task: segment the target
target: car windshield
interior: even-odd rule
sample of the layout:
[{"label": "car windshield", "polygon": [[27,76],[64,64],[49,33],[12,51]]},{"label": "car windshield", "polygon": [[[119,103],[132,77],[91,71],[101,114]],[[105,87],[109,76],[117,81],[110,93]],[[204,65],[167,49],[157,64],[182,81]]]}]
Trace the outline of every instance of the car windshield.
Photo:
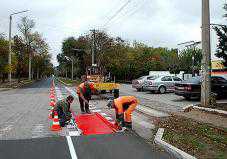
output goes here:
[{"label": "car windshield", "polygon": [[157,76],[150,76],[146,79],[149,80],[154,80],[158,78]]},{"label": "car windshield", "polygon": [[141,80],[145,77],[147,76],[143,76],[141,77],[136,80]]}]

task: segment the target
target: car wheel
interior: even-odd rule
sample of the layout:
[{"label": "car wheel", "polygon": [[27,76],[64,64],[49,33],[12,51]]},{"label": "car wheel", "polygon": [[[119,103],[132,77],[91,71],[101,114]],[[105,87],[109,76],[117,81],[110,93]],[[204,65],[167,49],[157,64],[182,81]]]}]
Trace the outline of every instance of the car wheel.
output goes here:
[{"label": "car wheel", "polygon": [[139,88],[135,89],[139,92],[142,90]]},{"label": "car wheel", "polygon": [[183,97],[187,100],[191,100],[191,96],[185,96]]},{"label": "car wheel", "polygon": [[159,86],[159,91],[162,95],[163,94],[166,92],[166,87],[165,86],[161,86],[160,88]]},{"label": "car wheel", "polygon": [[141,91],[144,92],[144,88],[142,87],[141,86]]}]

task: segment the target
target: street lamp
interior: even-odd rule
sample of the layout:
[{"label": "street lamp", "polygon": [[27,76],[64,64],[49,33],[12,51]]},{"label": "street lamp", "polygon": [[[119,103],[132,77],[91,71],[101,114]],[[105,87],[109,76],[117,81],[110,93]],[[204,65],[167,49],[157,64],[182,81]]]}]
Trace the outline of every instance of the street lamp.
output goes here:
[{"label": "street lamp", "polygon": [[65,56],[66,59],[72,62],[72,74],[71,78],[73,81],[73,58],[71,58],[67,56]]},{"label": "street lamp", "polygon": [[11,82],[11,34],[12,20],[12,16],[18,14],[26,12],[27,12],[30,10],[27,10],[23,11],[17,12],[10,14],[9,30],[9,51],[8,64],[10,68],[9,69],[8,77],[10,84]]}]

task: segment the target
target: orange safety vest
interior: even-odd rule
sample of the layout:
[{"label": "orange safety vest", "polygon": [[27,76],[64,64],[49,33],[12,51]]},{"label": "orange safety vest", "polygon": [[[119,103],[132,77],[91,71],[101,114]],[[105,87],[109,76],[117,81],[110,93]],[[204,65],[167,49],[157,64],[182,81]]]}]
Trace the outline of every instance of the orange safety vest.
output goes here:
[{"label": "orange safety vest", "polygon": [[88,82],[89,86],[85,86],[84,82],[83,84],[82,82],[77,88],[77,94],[79,95],[80,94],[80,90],[82,89],[82,93],[85,94],[86,94],[87,92],[92,93],[90,92],[95,90],[94,85],[93,83],[89,83]]},{"label": "orange safety vest", "polygon": [[136,97],[132,96],[122,96],[116,99],[114,99],[114,104],[117,109],[124,106],[124,105],[128,105],[128,106],[134,103],[138,103],[138,99],[137,101]]}]

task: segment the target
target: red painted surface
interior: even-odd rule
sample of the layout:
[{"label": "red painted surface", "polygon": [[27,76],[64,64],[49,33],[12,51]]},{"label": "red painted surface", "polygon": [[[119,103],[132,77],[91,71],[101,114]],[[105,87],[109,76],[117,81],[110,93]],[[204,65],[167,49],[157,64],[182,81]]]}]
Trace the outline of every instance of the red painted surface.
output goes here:
[{"label": "red painted surface", "polygon": [[98,113],[95,113],[91,114],[85,114],[77,115],[75,119],[78,126],[82,131],[83,133],[83,135],[90,135],[107,134],[111,134],[115,132],[117,130],[115,126],[103,117]]}]

